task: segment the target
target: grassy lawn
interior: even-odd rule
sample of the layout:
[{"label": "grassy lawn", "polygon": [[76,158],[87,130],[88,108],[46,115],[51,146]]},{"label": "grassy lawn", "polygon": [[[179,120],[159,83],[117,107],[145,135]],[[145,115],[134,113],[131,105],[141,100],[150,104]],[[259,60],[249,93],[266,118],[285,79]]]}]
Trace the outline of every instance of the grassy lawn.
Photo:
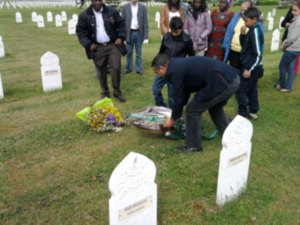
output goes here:
[{"label": "grassy lawn", "polygon": [[[177,141],[165,139],[161,134],[126,126],[123,132],[98,134],[91,132],[74,114],[81,109],[94,103],[100,95],[100,89],[92,61],[86,59],[84,49],[80,46],[76,36],[69,36],[67,32],[67,23],[61,28],[56,28],[53,23],[46,23],[45,29],[38,29],[36,24],[31,22],[31,9],[21,9],[24,23],[15,24],[15,9],[0,10],[0,33],[5,45],[6,57],[0,60],[0,71],[6,97],[0,101],[0,224],[108,224],[108,201],[110,197],[108,182],[111,173],[118,163],[131,151],[138,152],[152,159],[157,166],[158,202],[158,225],[181,225],[218,224],[237,225],[248,224],[273,225],[300,224],[300,178],[299,151],[300,84],[297,78],[293,93],[280,93],[273,88],[273,82],[278,79],[278,65],[282,52],[269,52],[270,47],[271,31],[265,31],[265,49],[264,58],[265,76],[259,82],[260,105],[259,120],[253,122],[254,127],[253,146],[247,190],[238,199],[220,208],[215,205],[219,158],[219,154],[222,147],[220,137],[204,142],[204,152],[185,154],[178,152],[175,147],[183,144],[183,140]],[[149,8],[150,30],[150,43],[143,46],[144,76],[133,74],[122,77],[122,89],[128,101],[124,104],[115,101],[123,115],[154,104],[151,92],[151,87],[154,77],[149,64],[160,46],[160,33],[154,21],[156,8]],[[40,69],[40,57],[47,51],[51,51],[59,56],[63,79],[63,90],[47,93],[42,92]],[[236,116],[237,104],[233,97],[225,108],[231,117]],[[205,133],[215,129],[206,113],[203,120]],[[274,26],[278,26],[280,16],[285,15],[286,10],[277,10]],[[69,18],[74,13],[80,14],[80,9],[65,8]],[[273,7],[261,7],[265,16]],[[47,9],[35,9],[39,14],[46,15]],[[64,9],[50,9],[55,15]],[[121,61],[123,72],[125,58]]]}]

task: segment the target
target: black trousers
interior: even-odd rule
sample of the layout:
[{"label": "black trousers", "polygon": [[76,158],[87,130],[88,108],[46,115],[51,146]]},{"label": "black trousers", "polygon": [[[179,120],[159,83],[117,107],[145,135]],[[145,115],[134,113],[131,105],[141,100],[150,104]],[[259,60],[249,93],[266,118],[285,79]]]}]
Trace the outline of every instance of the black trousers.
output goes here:
[{"label": "black trousers", "polygon": [[101,88],[101,95],[102,97],[106,96],[110,96],[110,93],[109,88],[107,82],[107,65],[109,65],[110,72],[112,81],[113,91],[114,96],[118,96],[122,95],[122,93],[120,89],[121,75],[120,77],[121,71],[121,55],[118,50],[116,46],[112,43],[109,44],[105,46],[103,45],[99,45],[96,50],[96,56],[93,60],[96,68],[97,75],[99,79]]},{"label": "black trousers", "polygon": [[221,135],[223,134],[230,121],[223,108],[226,104],[229,99],[238,89],[240,82],[238,74],[231,84],[228,84],[226,89],[209,100],[200,102],[194,99],[188,103],[186,111],[186,146],[189,148],[193,148],[202,149],[201,139],[202,135],[201,126],[201,116],[204,111],[208,110],[211,117]]}]

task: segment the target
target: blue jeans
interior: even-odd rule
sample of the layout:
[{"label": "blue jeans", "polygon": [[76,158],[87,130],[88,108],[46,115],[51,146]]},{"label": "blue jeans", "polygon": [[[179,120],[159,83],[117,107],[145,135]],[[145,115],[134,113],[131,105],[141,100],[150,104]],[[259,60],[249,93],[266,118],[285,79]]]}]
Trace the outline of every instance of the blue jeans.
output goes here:
[{"label": "blue jeans", "polygon": [[140,37],[140,31],[131,31],[130,34],[130,42],[125,44],[127,44],[127,54],[126,58],[127,60],[126,67],[126,71],[132,71],[132,63],[133,49],[135,46],[136,54],[136,62],[135,60],[136,66],[136,72],[142,72],[142,56],[141,58],[142,41]]},{"label": "blue jeans", "polygon": [[[294,69],[297,56],[297,54],[294,54],[288,51],[284,51],[279,65],[280,77],[280,84],[281,88],[285,89],[292,90],[293,85],[294,81]],[[286,80],[286,71],[288,74],[287,79],[287,83]]]},{"label": "blue jeans", "polygon": [[162,106],[166,107],[167,106],[164,102],[162,93],[161,92],[164,86],[167,84],[168,88],[168,100],[169,98],[168,105],[171,109],[172,107],[174,102],[173,95],[173,87],[172,85],[167,83],[165,79],[160,77],[156,75],[154,82],[153,81],[152,91],[156,106]]}]

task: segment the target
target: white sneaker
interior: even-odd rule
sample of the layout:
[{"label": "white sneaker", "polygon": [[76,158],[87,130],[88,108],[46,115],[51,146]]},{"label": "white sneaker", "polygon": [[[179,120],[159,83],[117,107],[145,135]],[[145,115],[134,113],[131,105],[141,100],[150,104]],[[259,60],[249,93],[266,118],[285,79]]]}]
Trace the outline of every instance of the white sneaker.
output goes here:
[{"label": "white sneaker", "polygon": [[257,114],[253,113],[249,113],[249,116],[253,119],[255,120],[259,118],[258,117]]}]

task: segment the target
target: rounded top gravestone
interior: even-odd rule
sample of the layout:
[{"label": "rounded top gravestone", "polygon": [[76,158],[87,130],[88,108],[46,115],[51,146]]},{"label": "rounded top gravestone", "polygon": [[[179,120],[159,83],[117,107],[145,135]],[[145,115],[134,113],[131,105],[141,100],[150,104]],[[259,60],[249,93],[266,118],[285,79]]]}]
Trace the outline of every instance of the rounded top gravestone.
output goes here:
[{"label": "rounded top gravestone", "polygon": [[55,54],[49,51],[47,52],[41,57],[40,62],[42,66],[51,66],[58,65],[59,63],[59,57]]}]

